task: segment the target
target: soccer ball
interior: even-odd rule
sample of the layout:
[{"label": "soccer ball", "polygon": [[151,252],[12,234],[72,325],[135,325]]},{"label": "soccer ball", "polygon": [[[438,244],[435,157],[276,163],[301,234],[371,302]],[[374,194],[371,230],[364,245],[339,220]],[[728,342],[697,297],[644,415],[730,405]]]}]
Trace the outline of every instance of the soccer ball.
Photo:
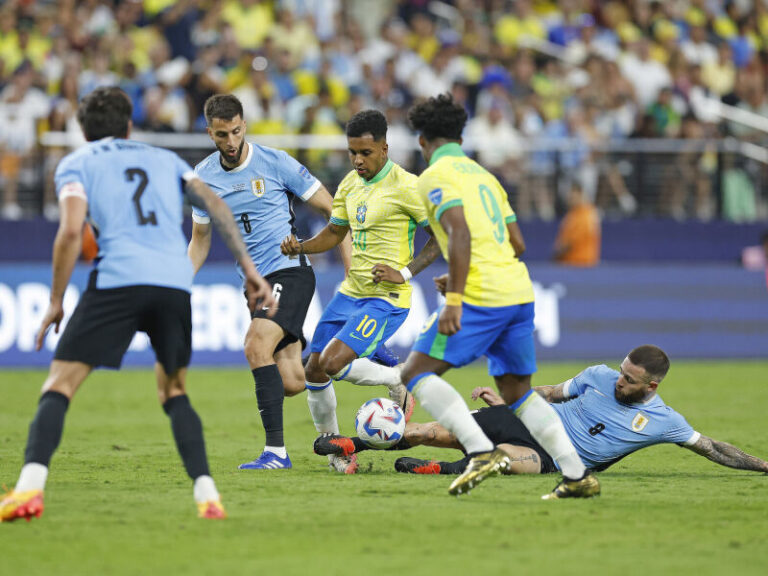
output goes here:
[{"label": "soccer ball", "polygon": [[406,425],[404,413],[398,405],[389,399],[385,398],[375,398],[364,403],[357,412],[355,420],[355,427],[359,438],[370,447],[376,449],[385,449],[395,444],[402,438]]}]

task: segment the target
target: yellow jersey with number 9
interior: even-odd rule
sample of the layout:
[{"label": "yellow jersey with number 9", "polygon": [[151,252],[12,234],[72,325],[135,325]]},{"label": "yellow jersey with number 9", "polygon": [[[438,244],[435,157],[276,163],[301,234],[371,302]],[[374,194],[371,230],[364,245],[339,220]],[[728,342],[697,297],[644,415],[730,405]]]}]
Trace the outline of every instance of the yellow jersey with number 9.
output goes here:
[{"label": "yellow jersey with number 9", "polygon": [[374,284],[371,269],[377,263],[384,263],[398,271],[412,261],[414,253],[414,237],[417,226],[427,226],[427,214],[416,192],[416,176],[389,160],[373,179],[366,181],[353,170],[340,183],[334,198],[330,222],[350,229],[353,243],[349,275],[342,284],[339,291],[344,294],[356,298],[374,297],[383,299],[400,308],[410,308],[412,288],[409,282],[398,284],[387,282]]},{"label": "yellow jersey with number 9", "polygon": [[463,301],[472,305],[486,307],[501,307],[533,302],[535,297],[526,265],[518,260],[510,243],[507,223],[516,221],[516,217],[509,204],[507,194],[496,178],[476,162],[466,156],[458,144],[450,143],[439,147],[432,155],[429,166],[418,179],[417,186],[418,193],[427,210],[429,222],[444,257],[448,261],[448,237],[439,220],[446,209],[457,206],[462,206],[471,238],[471,258]]}]

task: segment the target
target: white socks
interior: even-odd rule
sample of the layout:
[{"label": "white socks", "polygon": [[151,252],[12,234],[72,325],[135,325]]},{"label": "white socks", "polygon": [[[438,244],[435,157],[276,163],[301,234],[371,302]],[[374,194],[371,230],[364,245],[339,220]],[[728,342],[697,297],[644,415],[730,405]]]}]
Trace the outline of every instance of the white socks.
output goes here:
[{"label": "white socks", "polygon": [[354,360],[337,374],[333,376],[334,381],[343,379],[356,385],[365,386],[385,385],[389,388],[401,385],[400,372],[399,368],[385,366],[377,364],[366,358],[359,358]]},{"label": "white socks", "polygon": [[202,475],[197,478],[194,483],[194,488],[193,492],[195,501],[199,503],[201,502],[216,501],[220,499],[219,495],[212,477],[206,475]]},{"label": "white socks", "polygon": [[320,433],[330,433],[339,434],[339,429],[336,414],[336,409],[337,403],[333,382],[329,381],[326,383],[316,383],[306,382],[306,385],[308,393],[307,400],[310,411],[316,430]]},{"label": "white socks", "polygon": [[285,446],[276,447],[274,446],[265,446],[264,449],[265,452],[270,452],[283,459],[287,458],[287,452]]},{"label": "white socks", "polygon": [[531,391],[528,396],[514,411],[517,416],[523,423],[536,440],[556,462],[564,476],[571,479],[580,479],[584,474],[586,469],[571,442],[560,419],[555,411],[538,393]]},{"label": "white socks", "polygon": [[468,453],[487,452],[494,449],[494,445],[485,435],[475,420],[471,415],[467,406],[461,396],[451,385],[435,374],[429,374],[420,379],[412,392],[422,406],[426,410],[444,427],[453,433]]},{"label": "white socks", "polygon": [[13,490],[17,492],[25,492],[31,490],[44,490],[48,474],[48,467],[38,463],[28,463],[23,466],[17,483]]}]

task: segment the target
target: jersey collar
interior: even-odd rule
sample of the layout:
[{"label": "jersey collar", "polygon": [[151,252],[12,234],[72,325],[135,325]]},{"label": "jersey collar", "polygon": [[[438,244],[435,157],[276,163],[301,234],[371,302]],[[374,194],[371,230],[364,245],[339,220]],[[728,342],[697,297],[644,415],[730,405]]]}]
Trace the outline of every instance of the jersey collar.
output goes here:
[{"label": "jersey collar", "polygon": [[431,166],[441,158],[450,156],[453,157],[462,157],[466,156],[459,143],[447,143],[437,148],[433,153],[428,164]]},{"label": "jersey collar", "polygon": [[250,142],[245,141],[248,148],[248,150],[246,158],[244,162],[238,166],[226,172],[229,174],[237,173],[245,169],[250,163],[253,152],[253,148]]},{"label": "jersey collar", "polygon": [[375,184],[379,182],[385,178],[391,170],[394,164],[389,158],[381,170],[370,180],[366,180],[361,177],[361,179],[365,185],[370,185]]}]

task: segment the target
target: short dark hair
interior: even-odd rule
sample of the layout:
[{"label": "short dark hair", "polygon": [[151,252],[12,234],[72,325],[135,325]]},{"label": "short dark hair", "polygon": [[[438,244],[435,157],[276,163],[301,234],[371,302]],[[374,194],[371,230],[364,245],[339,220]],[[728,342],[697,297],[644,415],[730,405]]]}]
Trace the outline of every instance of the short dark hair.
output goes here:
[{"label": "short dark hair", "polygon": [[346,133],[347,137],[360,137],[370,132],[376,142],[386,137],[388,125],[385,117],[379,110],[369,109],[357,113],[349,120],[346,126]]},{"label": "short dark hair", "polygon": [[660,383],[666,375],[670,366],[670,361],[665,352],[658,347],[653,345],[643,345],[633,349],[628,355],[629,360],[635,365],[644,368],[650,379]]},{"label": "short dark hair", "polygon": [[450,94],[446,93],[429,99],[413,106],[408,113],[408,119],[411,127],[429,141],[441,138],[452,140],[460,140],[467,118],[467,113],[463,106],[455,102]]},{"label": "short dark hair", "polygon": [[87,95],[80,102],[77,113],[77,118],[87,141],[95,141],[107,137],[123,138],[127,137],[129,123],[132,117],[133,107],[130,98],[122,89],[113,86],[98,88]]},{"label": "short dark hair", "polygon": [[243,106],[239,99],[235,96],[231,94],[215,94],[207,99],[204,105],[204,114],[208,125],[210,125],[213,119],[217,118],[230,121],[237,116],[244,117]]}]

